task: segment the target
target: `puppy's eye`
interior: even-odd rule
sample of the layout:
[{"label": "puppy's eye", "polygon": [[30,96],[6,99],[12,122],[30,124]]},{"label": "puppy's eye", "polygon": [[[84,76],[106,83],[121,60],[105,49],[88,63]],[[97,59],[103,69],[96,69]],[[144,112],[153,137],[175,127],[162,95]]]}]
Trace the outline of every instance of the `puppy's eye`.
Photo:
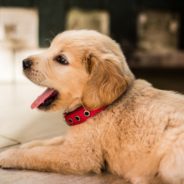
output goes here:
[{"label": "puppy's eye", "polygon": [[70,64],[69,63],[64,55],[60,55],[56,56],[54,60],[61,64],[66,65]]}]

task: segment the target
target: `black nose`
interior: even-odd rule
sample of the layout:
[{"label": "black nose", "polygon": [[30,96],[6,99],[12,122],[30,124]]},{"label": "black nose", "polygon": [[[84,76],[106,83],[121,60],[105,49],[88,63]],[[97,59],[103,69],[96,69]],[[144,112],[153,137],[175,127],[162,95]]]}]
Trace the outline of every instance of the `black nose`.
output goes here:
[{"label": "black nose", "polygon": [[22,63],[24,71],[25,70],[31,68],[32,64],[32,61],[29,59],[24,59]]}]

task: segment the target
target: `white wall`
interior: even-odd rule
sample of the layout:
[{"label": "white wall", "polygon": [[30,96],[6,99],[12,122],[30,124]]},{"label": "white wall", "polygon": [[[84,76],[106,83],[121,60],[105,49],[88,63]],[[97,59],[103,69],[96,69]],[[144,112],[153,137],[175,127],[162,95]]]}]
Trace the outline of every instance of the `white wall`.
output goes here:
[{"label": "white wall", "polygon": [[18,51],[14,53],[9,49],[2,48],[4,49],[0,49],[0,82],[22,82],[26,81],[26,79],[23,74],[22,69],[22,60],[29,56],[29,55],[36,54],[42,52],[43,52],[44,49],[38,49],[26,50]]},{"label": "white wall", "polygon": [[13,68],[12,61],[13,63],[12,59],[12,55],[10,50],[3,48],[1,48],[0,51],[0,82],[10,82],[12,79]]}]

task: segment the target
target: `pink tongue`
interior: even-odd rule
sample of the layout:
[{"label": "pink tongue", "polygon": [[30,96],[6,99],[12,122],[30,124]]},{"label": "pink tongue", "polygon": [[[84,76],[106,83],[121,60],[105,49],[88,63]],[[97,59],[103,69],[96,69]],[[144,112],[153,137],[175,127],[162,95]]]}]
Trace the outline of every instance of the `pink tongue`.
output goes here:
[{"label": "pink tongue", "polygon": [[49,89],[47,89],[39,96],[37,98],[32,104],[31,107],[32,109],[36,108],[42,104],[42,102],[43,104],[45,100],[52,95],[55,90],[53,89],[47,88]]}]

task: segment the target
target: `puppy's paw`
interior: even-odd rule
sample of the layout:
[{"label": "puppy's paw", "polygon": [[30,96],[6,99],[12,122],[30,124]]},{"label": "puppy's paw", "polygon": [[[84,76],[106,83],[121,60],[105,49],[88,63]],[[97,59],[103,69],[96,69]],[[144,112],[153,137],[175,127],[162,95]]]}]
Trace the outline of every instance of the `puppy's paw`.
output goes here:
[{"label": "puppy's paw", "polygon": [[3,168],[15,168],[16,166],[16,158],[18,150],[17,148],[13,148],[15,149],[10,149],[5,151],[1,153],[0,154],[0,167]]}]

